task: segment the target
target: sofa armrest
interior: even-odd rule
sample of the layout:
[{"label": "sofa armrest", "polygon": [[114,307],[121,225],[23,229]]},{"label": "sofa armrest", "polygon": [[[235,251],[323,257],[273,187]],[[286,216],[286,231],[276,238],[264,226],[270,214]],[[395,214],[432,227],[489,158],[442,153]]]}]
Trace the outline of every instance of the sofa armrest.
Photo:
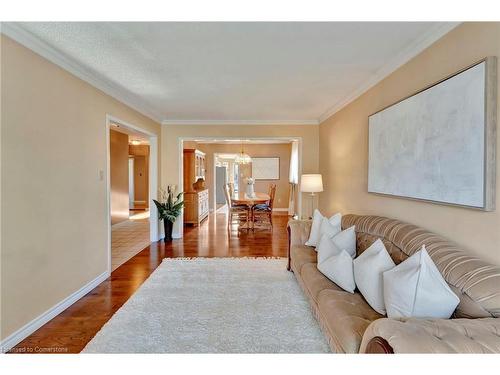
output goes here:
[{"label": "sofa armrest", "polygon": [[500,318],[459,319],[398,319],[382,318],[371,323],[364,333],[360,348],[360,353],[500,353]]},{"label": "sofa armrest", "polygon": [[304,245],[308,239],[311,228],[312,222],[311,220],[290,220],[287,225],[288,237],[288,261],[287,270],[291,270],[290,261],[291,261],[290,254],[291,247],[297,245]]}]

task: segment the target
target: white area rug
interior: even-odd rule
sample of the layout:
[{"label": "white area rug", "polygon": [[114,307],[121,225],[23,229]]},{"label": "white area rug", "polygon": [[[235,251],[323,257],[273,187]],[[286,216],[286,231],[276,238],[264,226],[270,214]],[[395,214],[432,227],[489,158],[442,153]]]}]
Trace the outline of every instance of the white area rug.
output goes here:
[{"label": "white area rug", "polygon": [[292,273],[286,270],[286,261],[282,259],[211,258],[181,259],[164,259],[164,260],[133,296],[125,303],[88,344],[83,351],[87,353],[317,353],[330,351],[327,342],[310,310],[309,305]]}]

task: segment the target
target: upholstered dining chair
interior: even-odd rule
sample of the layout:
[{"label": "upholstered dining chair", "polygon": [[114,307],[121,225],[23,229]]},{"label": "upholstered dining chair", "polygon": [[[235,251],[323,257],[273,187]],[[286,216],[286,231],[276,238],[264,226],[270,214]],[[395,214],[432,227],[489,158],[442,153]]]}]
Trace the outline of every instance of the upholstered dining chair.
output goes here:
[{"label": "upholstered dining chair", "polygon": [[271,184],[269,188],[269,194],[270,198],[268,202],[264,204],[260,204],[253,207],[252,214],[252,219],[255,227],[255,223],[261,221],[268,221],[272,230],[273,226],[272,217],[272,213],[276,191],[276,184]]},{"label": "upholstered dining chair", "polygon": [[245,205],[233,205],[232,202],[230,188],[229,184],[224,184],[224,192],[226,201],[228,208],[228,228],[230,228],[233,223],[233,220],[235,220],[239,223],[244,220],[248,224],[251,213],[249,208]]}]

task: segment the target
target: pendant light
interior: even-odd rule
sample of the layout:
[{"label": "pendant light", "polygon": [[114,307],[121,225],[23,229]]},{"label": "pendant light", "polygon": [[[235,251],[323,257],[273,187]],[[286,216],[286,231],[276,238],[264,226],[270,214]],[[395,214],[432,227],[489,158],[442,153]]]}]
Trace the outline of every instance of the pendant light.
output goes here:
[{"label": "pendant light", "polygon": [[241,144],[241,152],[236,156],[235,161],[236,164],[248,164],[252,162],[252,160],[250,156],[248,154],[244,153],[243,145],[243,141]]}]

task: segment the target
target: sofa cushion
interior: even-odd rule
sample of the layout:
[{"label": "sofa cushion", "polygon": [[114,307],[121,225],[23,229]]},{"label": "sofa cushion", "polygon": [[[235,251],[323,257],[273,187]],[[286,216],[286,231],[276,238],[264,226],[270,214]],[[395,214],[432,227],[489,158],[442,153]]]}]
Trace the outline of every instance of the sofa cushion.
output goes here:
[{"label": "sofa cushion", "polygon": [[315,263],[303,264],[300,274],[304,285],[308,290],[313,300],[317,303],[318,301],[318,296],[320,292],[326,289],[329,289],[338,291],[342,291],[342,289],[326,277],[317,269],[317,265]]},{"label": "sofa cushion", "polygon": [[324,326],[328,331],[328,335],[332,337],[336,345],[337,352],[344,353],[358,353],[362,338],[365,331],[369,324],[375,320],[383,317],[370,307],[360,293],[351,294],[344,291],[339,291],[331,289],[325,289],[320,292],[318,296],[318,307]]},{"label": "sofa cushion", "polygon": [[290,252],[292,263],[292,267],[295,272],[300,272],[303,265],[310,263],[314,263],[316,267],[317,258],[317,254],[314,248],[309,247],[304,245],[296,245],[291,247]]}]

